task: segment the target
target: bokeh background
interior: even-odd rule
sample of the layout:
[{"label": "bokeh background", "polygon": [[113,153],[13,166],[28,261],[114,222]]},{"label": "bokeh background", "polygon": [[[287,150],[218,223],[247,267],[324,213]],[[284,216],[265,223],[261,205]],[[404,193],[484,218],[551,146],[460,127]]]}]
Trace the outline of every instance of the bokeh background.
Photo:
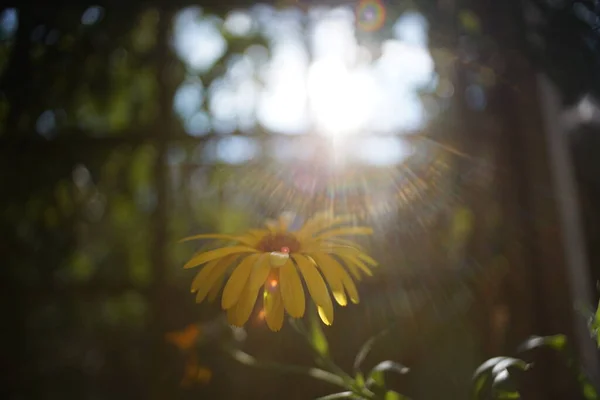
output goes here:
[{"label": "bokeh background", "polygon": [[[335,2],[306,0],[257,3],[250,1],[27,1],[0,5],[0,138],[2,293],[2,385],[8,399],[282,399],[306,399],[330,393],[332,388],[304,377],[281,375],[240,365],[219,350],[213,326],[222,314],[217,304],[196,305],[188,287],[194,273],[181,267],[198,246],[177,243],[185,235],[206,232],[232,233],[250,229],[286,210],[305,218],[322,209],[355,213],[376,231],[365,245],[381,265],[373,277],[360,283],[361,304],[336,310],[336,323],[326,331],[334,358],[347,369],[363,341],[391,325],[394,332],[368,356],[367,365],[391,358],[411,367],[411,373],[390,384],[419,399],[467,398],[472,371],[487,357],[509,353],[530,334],[567,333],[583,350],[574,300],[592,304],[597,270],[598,138],[598,7],[593,1],[441,0]],[[256,317],[246,327],[243,349],[263,359],[310,365],[311,360],[301,340],[290,327],[274,334]],[[208,371],[204,378],[182,384],[187,358],[166,336],[198,322],[205,340],[197,350],[198,362]],[[549,362],[543,377],[530,383],[531,398],[568,398],[569,386]]]}]

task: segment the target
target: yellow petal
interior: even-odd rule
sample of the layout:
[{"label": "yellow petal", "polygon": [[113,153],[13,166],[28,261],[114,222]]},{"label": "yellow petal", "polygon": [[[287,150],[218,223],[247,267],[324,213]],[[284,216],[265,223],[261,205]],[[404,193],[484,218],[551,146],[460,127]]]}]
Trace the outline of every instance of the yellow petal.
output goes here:
[{"label": "yellow petal", "polygon": [[364,272],[367,276],[372,276],[372,271],[359,259],[355,256],[351,255],[340,254],[336,254],[340,257],[345,261],[347,266],[350,268],[357,267]]},{"label": "yellow petal", "polygon": [[353,227],[341,228],[327,231],[317,236],[316,239],[322,240],[337,236],[354,235],[371,235],[373,232],[372,228],[368,227],[355,226]]},{"label": "yellow petal", "polygon": [[307,221],[305,225],[298,231],[298,236],[302,237],[305,239],[310,237],[324,230],[324,229],[333,227],[340,224],[354,221],[355,217],[350,215],[345,215],[333,217],[331,213],[326,212],[317,215],[313,218]]},{"label": "yellow petal", "polygon": [[251,254],[243,259],[230,276],[224,289],[221,304],[223,309],[228,309],[237,303],[244,288],[251,274],[254,265],[260,256],[260,254]]},{"label": "yellow petal", "polygon": [[333,245],[342,245],[350,247],[355,249],[359,251],[362,251],[362,246],[354,242],[354,241],[338,237],[329,237],[325,243],[329,244],[329,242]]},{"label": "yellow petal", "polygon": [[231,246],[217,249],[202,253],[194,257],[185,264],[183,268],[192,268],[207,262],[224,257],[228,255],[240,253],[255,253],[259,251],[251,247],[241,246]]},{"label": "yellow petal", "polygon": [[287,312],[294,318],[299,318],[304,315],[305,307],[305,298],[303,286],[295,266],[289,259],[288,261],[280,270],[280,276],[279,276],[281,295],[282,293],[283,303]]},{"label": "yellow petal", "polygon": [[346,271],[338,261],[329,254],[319,253],[319,255],[326,257],[321,257],[321,259],[325,258],[327,267],[331,269],[332,273],[336,274],[341,281],[352,302],[356,304],[359,302],[359,297],[357,289],[352,279]]},{"label": "yellow petal", "polygon": [[302,248],[302,252],[325,252],[330,253],[347,254],[357,255],[362,252],[355,247],[344,245],[338,244],[334,244],[327,241],[315,240],[306,242],[304,242]]},{"label": "yellow petal", "polygon": [[242,244],[244,244],[250,247],[255,248],[258,244],[262,238],[263,237],[258,237],[249,233],[246,234],[238,237],[237,241]]},{"label": "yellow petal", "polygon": [[266,254],[262,254],[260,258],[256,262],[249,280],[248,284],[253,290],[257,290],[264,284],[268,277],[271,270],[270,262]]},{"label": "yellow petal", "polygon": [[321,275],[314,264],[309,259],[302,255],[298,254],[292,256],[304,278],[309,292],[315,304],[321,308],[323,313],[326,317],[327,322],[321,318],[326,324],[330,325],[333,321],[333,306],[329,292],[329,291]]},{"label": "yellow petal", "polygon": [[343,264],[350,273],[355,280],[360,281],[362,278],[359,272],[359,270],[357,266],[348,259],[348,258],[341,255],[337,255],[343,262]]},{"label": "yellow petal", "polygon": [[361,251],[358,255],[359,258],[368,264],[369,264],[373,267],[377,266],[378,264],[378,262],[366,254],[362,252]]},{"label": "yellow petal", "polygon": [[359,295],[356,287],[354,282],[344,268],[340,264],[338,272],[342,279],[343,284],[349,297],[351,301],[355,304],[359,303]]},{"label": "yellow petal", "polygon": [[325,278],[337,303],[342,306],[347,306],[347,301],[343,284],[341,278],[337,272],[335,267],[337,263],[332,257],[325,253],[313,253],[308,257],[313,259]]},{"label": "yellow petal", "polygon": [[333,311],[330,316],[325,309],[320,306],[318,306],[318,313],[320,318],[323,322],[324,324],[328,325],[332,325],[333,321]]},{"label": "yellow petal", "polygon": [[227,270],[237,257],[237,255],[231,255],[218,261],[218,263],[207,274],[203,274],[204,270],[201,270],[194,280],[193,284],[193,288],[197,290],[196,301],[198,303],[202,302],[219,278],[226,273]]},{"label": "yellow petal", "polygon": [[246,323],[254,309],[258,293],[258,290],[254,290],[247,285],[246,285],[240,296],[238,303],[236,305],[236,326],[242,326]]},{"label": "yellow petal", "polygon": [[236,326],[240,327],[241,325],[238,324],[237,319],[237,303],[236,305],[232,307],[227,310],[227,319],[230,325]]},{"label": "yellow petal", "polygon": [[203,267],[196,275],[193,280],[191,284],[191,292],[193,293],[198,291],[198,289],[203,282],[205,282],[219,262],[223,259],[218,259],[210,262]]},{"label": "yellow petal", "polygon": [[[335,247],[324,248],[320,248],[314,251],[324,251],[338,255],[349,256],[357,259],[362,261],[364,266],[364,261],[374,267],[378,265],[377,261],[376,261],[365,253],[355,248],[347,246],[337,246]],[[365,264],[366,269],[367,268]]]},{"label": "yellow petal", "polygon": [[279,252],[272,252],[269,254],[269,258],[271,266],[277,268],[277,267],[281,267],[287,263],[289,259],[289,253]]},{"label": "yellow petal", "polygon": [[208,294],[207,298],[210,303],[214,302],[219,293],[225,279],[225,274],[224,274],[219,278],[218,278],[216,282],[213,285]]},{"label": "yellow petal", "polygon": [[187,242],[187,241],[204,239],[225,240],[234,241],[248,245],[253,246],[254,241],[249,241],[247,235],[242,236],[238,236],[221,234],[200,234],[180,239],[179,243]]},{"label": "yellow petal", "polygon": [[276,332],[280,330],[283,324],[284,316],[284,307],[280,291],[276,290],[272,292],[265,290],[263,297],[263,305],[265,313],[265,318],[268,326],[271,330]]}]

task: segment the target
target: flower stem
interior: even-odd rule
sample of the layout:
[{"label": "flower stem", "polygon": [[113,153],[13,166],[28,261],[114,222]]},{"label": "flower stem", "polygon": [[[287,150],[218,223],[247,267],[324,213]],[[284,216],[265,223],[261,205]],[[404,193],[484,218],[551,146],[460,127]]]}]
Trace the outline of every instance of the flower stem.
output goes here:
[{"label": "flower stem", "polygon": [[306,375],[319,380],[344,388],[349,388],[342,378],[330,372],[317,368],[284,364],[256,359],[254,356],[240,350],[227,346],[223,346],[224,350],[233,358],[237,361],[245,365],[252,367],[273,370],[282,373],[292,373]]},{"label": "flower stem", "polygon": [[355,380],[340,367],[329,357],[325,355],[320,353],[314,346],[310,339],[309,331],[304,324],[302,320],[294,320],[292,325],[296,330],[296,331],[302,335],[307,342],[309,346],[313,352],[316,358],[326,366],[330,371],[338,376],[345,381],[348,388],[352,387]]}]

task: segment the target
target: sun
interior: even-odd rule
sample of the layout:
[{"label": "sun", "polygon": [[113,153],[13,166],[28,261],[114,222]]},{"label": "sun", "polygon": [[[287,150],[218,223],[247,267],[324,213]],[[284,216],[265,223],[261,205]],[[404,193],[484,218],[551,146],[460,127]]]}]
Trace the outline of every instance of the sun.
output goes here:
[{"label": "sun", "polygon": [[353,134],[357,133],[366,128],[370,118],[373,105],[376,100],[376,88],[373,80],[366,70],[351,70],[340,60],[331,58],[315,61],[310,65],[307,78],[307,91],[309,108],[317,128],[321,132],[334,136]]}]

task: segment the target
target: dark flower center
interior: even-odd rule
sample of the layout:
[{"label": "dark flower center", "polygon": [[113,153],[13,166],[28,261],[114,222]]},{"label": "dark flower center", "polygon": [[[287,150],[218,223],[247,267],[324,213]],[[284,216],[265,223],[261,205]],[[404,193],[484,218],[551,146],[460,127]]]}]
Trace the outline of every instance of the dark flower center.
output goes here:
[{"label": "dark flower center", "polygon": [[279,252],[290,253],[297,252],[300,248],[300,244],[293,235],[286,234],[272,234],[264,237],[259,243],[257,247],[260,251],[265,252]]}]

